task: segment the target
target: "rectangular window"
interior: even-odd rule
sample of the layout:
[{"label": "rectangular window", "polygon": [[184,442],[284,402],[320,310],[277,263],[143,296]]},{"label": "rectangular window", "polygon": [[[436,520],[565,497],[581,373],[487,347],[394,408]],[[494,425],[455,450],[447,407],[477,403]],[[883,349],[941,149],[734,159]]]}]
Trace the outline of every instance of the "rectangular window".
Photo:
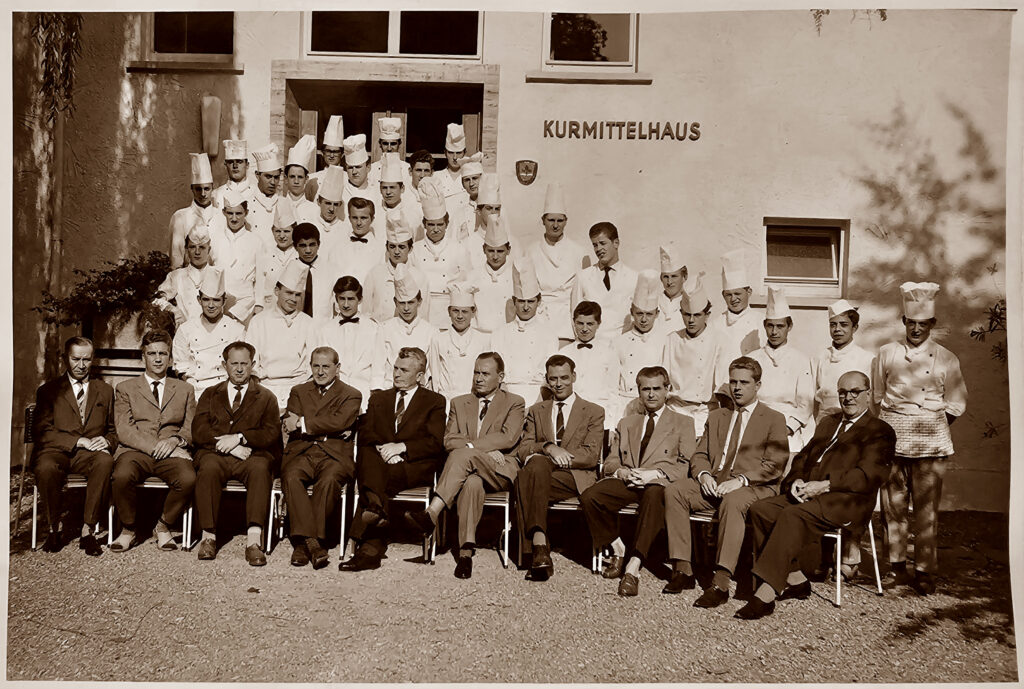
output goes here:
[{"label": "rectangular window", "polygon": [[765,283],[785,286],[788,294],[798,297],[816,297],[837,299],[845,295],[849,230],[849,219],[780,218],[766,217],[764,223],[766,230],[766,264]]},{"label": "rectangular window", "polygon": [[631,13],[551,13],[545,15],[544,30],[544,69],[551,71],[602,71],[632,72],[636,70],[636,47],[638,15]]},{"label": "rectangular window", "polygon": [[233,41],[234,23],[234,12],[153,12],[152,49],[154,53],[162,54],[215,55],[232,55],[234,51]]},{"label": "rectangular window", "polygon": [[481,59],[482,27],[481,12],[471,11],[397,11],[314,11],[307,13],[307,54],[315,56],[366,56],[424,58]]}]

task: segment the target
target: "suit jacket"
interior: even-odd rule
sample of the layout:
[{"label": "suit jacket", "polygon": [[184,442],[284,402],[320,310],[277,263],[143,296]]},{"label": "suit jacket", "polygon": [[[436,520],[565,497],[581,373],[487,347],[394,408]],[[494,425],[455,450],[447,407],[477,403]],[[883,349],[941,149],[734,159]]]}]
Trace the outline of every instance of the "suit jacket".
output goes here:
[{"label": "suit jacket", "polygon": [[[486,453],[496,450],[508,454],[513,454],[523,434],[525,403],[522,397],[500,389],[495,392],[484,419],[479,420],[480,403],[476,395],[470,393],[453,398],[444,437],[444,448],[450,452],[465,447],[471,442],[475,450]],[[518,469],[518,462],[513,460],[495,466],[497,473],[513,480]]]},{"label": "suit jacket", "polygon": [[162,403],[158,406],[144,374],[117,384],[114,403],[115,421],[121,445],[115,458],[132,449],[150,455],[159,441],[176,435],[189,444],[192,440],[192,424],[196,408],[196,402],[193,385],[170,377],[165,378]]},{"label": "suit jacket", "polygon": [[843,416],[841,412],[827,416],[819,423],[811,440],[795,457],[792,468],[782,485],[782,494],[788,495],[793,482],[798,478],[808,481],[829,480],[831,485],[829,491],[812,499],[820,504],[825,518],[835,524],[866,523],[874,507],[876,494],[881,485],[888,479],[895,452],[896,435],[893,429],[885,422],[867,413],[841,435],[832,447],[828,447]]},{"label": "suit jacket", "polygon": [[720,482],[743,475],[751,486],[778,484],[789,458],[789,444],[785,415],[759,402],[751,414],[739,442],[736,459],[730,471],[728,467],[719,468],[725,451],[725,443],[733,413],[731,409],[719,408],[710,412],[699,444],[691,462],[690,475],[696,480],[701,472],[708,471]]},{"label": "suit jacket", "polygon": [[[567,419],[561,446],[573,455],[571,471],[580,494],[596,481],[596,471],[603,447],[603,436],[605,413],[603,407],[577,396]],[[521,465],[532,455],[543,453],[543,446],[550,442],[555,442],[555,431],[552,421],[553,400],[549,399],[532,405],[527,414],[525,430],[517,453]]]},{"label": "suit jacket", "polygon": [[403,442],[407,446],[403,458],[408,462],[444,460],[443,438],[445,425],[445,412],[446,400],[442,395],[420,386],[409,403],[396,430],[394,409],[397,399],[396,388],[372,392],[367,406],[367,410],[359,427],[357,444],[360,448],[393,442]]},{"label": "suit jacket", "polygon": [[306,433],[300,427],[290,434],[284,457],[299,456],[315,445],[335,459],[353,458],[353,439],[355,425],[360,409],[362,395],[357,389],[337,379],[322,397],[317,390],[315,383],[311,381],[294,386],[290,392],[287,409],[291,413],[303,417]]},{"label": "suit jacket", "polygon": [[617,436],[612,442],[608,458],[604,466],[604,476],[611,476],[619,468],[659,469],[667,475],[665,479],[660,478],[653,482],[661,485],[685,478],[689,461],[694,452],[696,441],[693,419],[689,416],[677,413],[663,407],[643,456],[638,455],[647,420],[646,415],[630,415],[621,419],[617,427]]},{"label": "suit jacket", "polygon": [[57,450],[70,453],[74,451],[77,441],[82,437],[90,438],[102,436],[108,441],[107,451],[113,453],[119,444],[114,421],[113,388],[104,381],[90,378],[86,398],[85,421],[80,414],[79,406],[67,374],[41,385],[37,390],[35,414],[33,422],[34,457],[44,451]]},{"label": "suit jacket", "polygon": [[261,385],[254,377],[249,380],[248,387],[237,411],[232,415],[229,397],[229,381],[223,381],[203,392],[198,402],[192,425],[192,438],[196,449],[216,452],[216,437],[224,434],[241,433],[247,446],[255,452],[266,453],[273,460],[280,460],[282,453],[282,432],[279,410],[275,395]]}]

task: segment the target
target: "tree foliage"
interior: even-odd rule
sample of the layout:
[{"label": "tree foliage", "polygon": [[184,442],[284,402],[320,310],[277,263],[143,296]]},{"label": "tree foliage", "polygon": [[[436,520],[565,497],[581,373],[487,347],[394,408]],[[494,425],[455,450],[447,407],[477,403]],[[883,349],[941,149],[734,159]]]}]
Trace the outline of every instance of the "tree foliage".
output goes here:
[{"label": "tree foliage", "polygon": [[[873,16],[877,16],[883,22],[887,20],[887,9],[856,9],[851,11],[851,23],[860,17],[866,18],[870,22]],[[823,23],[823,18],[831,13],[829,9],[810,9],[817,32],[820,36]]]},{"label": "tree foliage", "polygon": [[[1006,303],[1005,298],[1001,298],[985,309],[987,324],[974,328],[970,332],[970,336],[980,342],[985,341],[987,335],[1000,332],[1006,332]],[[1003,362],[1008,361],[1005,338],[992,345],[991,350],[992,359]]]},{"label": "tree foliage", "polygon": [[31,33],[41,50],[41,90],[48,121],[53,121],[59,111],[70,115],[74,110],[73,95],[76,62],[81,53],[81,36],[82,14],[73,12],[69,13],[44,12],[35,14]]},{"label": "tree foliage", "polygon": [[551,40],[551,57],[558,60],[571,61],[607,61],[607,56],[601,54],[607,43],[607,30],[588,13],[554,13],[552,17]]}]

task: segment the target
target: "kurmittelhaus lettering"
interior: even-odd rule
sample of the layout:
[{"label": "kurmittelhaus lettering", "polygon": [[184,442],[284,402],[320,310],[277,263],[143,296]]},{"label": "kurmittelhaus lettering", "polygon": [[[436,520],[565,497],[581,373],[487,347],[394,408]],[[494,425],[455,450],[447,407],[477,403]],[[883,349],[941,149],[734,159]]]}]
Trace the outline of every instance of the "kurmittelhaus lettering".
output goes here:
[{"label": "kurmittelhaus lettering", "polygon": [[656,140],[697,141],[700,137],[700,122],[677,122],[608,121],[544,120],[543,127],[543,138],[593,139],[608,140]]}]

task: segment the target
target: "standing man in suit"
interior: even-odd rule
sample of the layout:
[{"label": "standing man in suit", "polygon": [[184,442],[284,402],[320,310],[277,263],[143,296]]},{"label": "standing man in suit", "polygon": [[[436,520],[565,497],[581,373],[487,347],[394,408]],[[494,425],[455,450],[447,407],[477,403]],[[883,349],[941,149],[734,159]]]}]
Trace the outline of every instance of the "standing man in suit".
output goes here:
[{"label": "standing man in suit", "polygon": [[860,531],[870,518],[878,489],[889,476],[895,452],[896,434],[890,426],[869,413],[870,381],[862,371],[849,371],[839,378],[837,388],[842,412],[824,417],[812,439],[796,457],[791,471],[783,482],[779,495],[759,500],[750,507],[750,519],[754,534],[755,565],[752,572],[761,582],[752,599],[734,615],[743,619],[757,619],[773,613],[776,599],[807,599],[811,592],[810,583],[800,570],[798,557],[806,548],[812,557],[818,557],[821,534],[841,527]]},{"label": "standing man in suit", "polygon": [[433,531],[443,509],[457,504],[460,548],[455,574],[456,578],[467,579],[471,577],[477,526],[482,515],[485,491],[510,490],[518,470],[518,463],[512,454],[522,435],[525,412],[525,402],[520,396],[498,389],[504,378],[504,362],[498,353],[485,352],[476,357],[473,376],[472,393],[453,398],[443,444],[449,455],[428,508],[415,513],[406,511],[406,519],[425,535]]},{"label": "standing man in suit", "polygon": [[239,340],[227,346],[223,353],[228,380],[206,390],[199,400],[192,427],[193,441],[196,447],[197,476],[195,498],[200,525],[203,531],[198,551],[198,560],[213,560],[217,554],[216,527],[222,490],[229,479],[237,479],[246,485],[247,548],[244,555],[251,566],[263,566],[267,561],[260,547],[268,515],[273,466],[280,461],[282,450],[280,412],[274,395],[251,376],[255,351],[251,344]]},{"label": "standing man in suit", "polygon": [[665,502],[669,547],[669,559],[674,560],[673,576],[662,592],[673,594],[696,587],[691,563],[691,512],[716,509],[719,521],[715,571],[712,583],[693,604],[698,607],[717,607],[728,600],[730,579],[735,571],[744,537],[746,516],[750,505],[757,500],[777,494],[778,482],[789,456],[786,421],[783,415],[758,401],[761,373],[760,364],[748,357],[739,357],[729,367],[730,390],[735,409],[720,408],[710,412],[703,434],[690,466],[689,478],[673,485],[666,491]]},{"label": "standing man in suit", "polygon": [[[620,421],[604,467],[604,478],[585,490],[580,498],[596,549],[611,545],[613,555],[609,564],[601,574],[606,578],[621,578],[618,590],[620,596],[637,596],[641,561],[647,557],[651,544],[665,526],[665,488],[685,478],[688,462],[697,443],[692,418],[665,409],[669,383],[668,374],[661,365],[641,368],[636,379],[644,415],[630,415]],[[631,555],[626,563],[627,548],[618,533],[618,510],[633,502],[639,503],[637,525]]]},{"label": "standing man in suit", "polygon": [[117,445],[113,408],[113,390],[108,383],[90,378],[94,348],[91,340],[83,337],[71,337],[64,344],[65,375],[45,383],[37,390],[33,435],[35,439],[33,464],[36,482],[41,494],[49,528],[43,548],[47,552],[58,552],[64,545],[59,521],[62,513],[61,492],[68,472],[86,474],[87,482],[80,547],[88,556],[100,556],[102,550],[92,531],[109,499],[109,481],[113,465],[112,453]]},{"label": "standing man in suit", "polygon": [[[598,405],[581,398],[573,391],[577,378],[574,360],[557,353],[549,358],[545,365],[547,386],[553,397],[529,407],[522,441],[516,451],[521,467],[514,482],[517,517],[524,539],[524,549],[533,553],[528,579],[542,581],[550,578],[554,570],[547,538],[547,510],[551,503],[580,495],[596,481],[595,471],[602,451],[604,420],[604,409]],[[581,302],[581,306],[588,303],[599,309],[598,305],[591,302]]]},{"label": "standing man in suit", "polygon": [[[292,388],[284,421],[285,429],[289,436],[282,467],[282,484],[290,515],[290,535],[293,546],[291,565],[304,566],[311,561],[314,569],[321,569],[329,563],[328,555],[322,544],[326,534],[326,519],[333,511],[339,492],[355,475],[355,468],[352,436],[361,405],[361,393],[338,379],[339,359],[337,351],[329,347],[317,347],[311,355],[312,380]],[[312,499],[306,491],[311,483],[313,490]]]},{"label": "standing man in suit", "polygon": [[386,504],[389,498],[408,488],[428,484],[445,459],[443,441],[446,403],[444,397],[423,387],[426,355],[421,348],[404,346],[399,352],[393,368],[393,388],[372,392],[366,413],[359,427],[357,446],[357,479],[359,483],[359,508],[354,518],[346,551],[351,557],[339,565],[340,571],[359,571],[378,568],[386,550],[387,527]]},{"label": "standing man in suit", "polygon": [[167,483],[169,491],[155,529],[158,547],[164,550],[176,550],[170,528],[181,516],[192,497],[195,483],[195,473],[189,449],[191,442],[191,426],[197,405],[192,384],[166,376],[172,360],[172,338],[165,330],[153,330],[144,334],[141,343],[141,353],[145,369],[142,375],[122,382],[117,387],[114,405],[116,426],[121,445],[115,456],[116,463],[113,472],[113,500],[123,526],[121,533],[110,545],[111,551],[124,552],[138,543],[135,525],[138,484],[151,476],[157,476]]}]

